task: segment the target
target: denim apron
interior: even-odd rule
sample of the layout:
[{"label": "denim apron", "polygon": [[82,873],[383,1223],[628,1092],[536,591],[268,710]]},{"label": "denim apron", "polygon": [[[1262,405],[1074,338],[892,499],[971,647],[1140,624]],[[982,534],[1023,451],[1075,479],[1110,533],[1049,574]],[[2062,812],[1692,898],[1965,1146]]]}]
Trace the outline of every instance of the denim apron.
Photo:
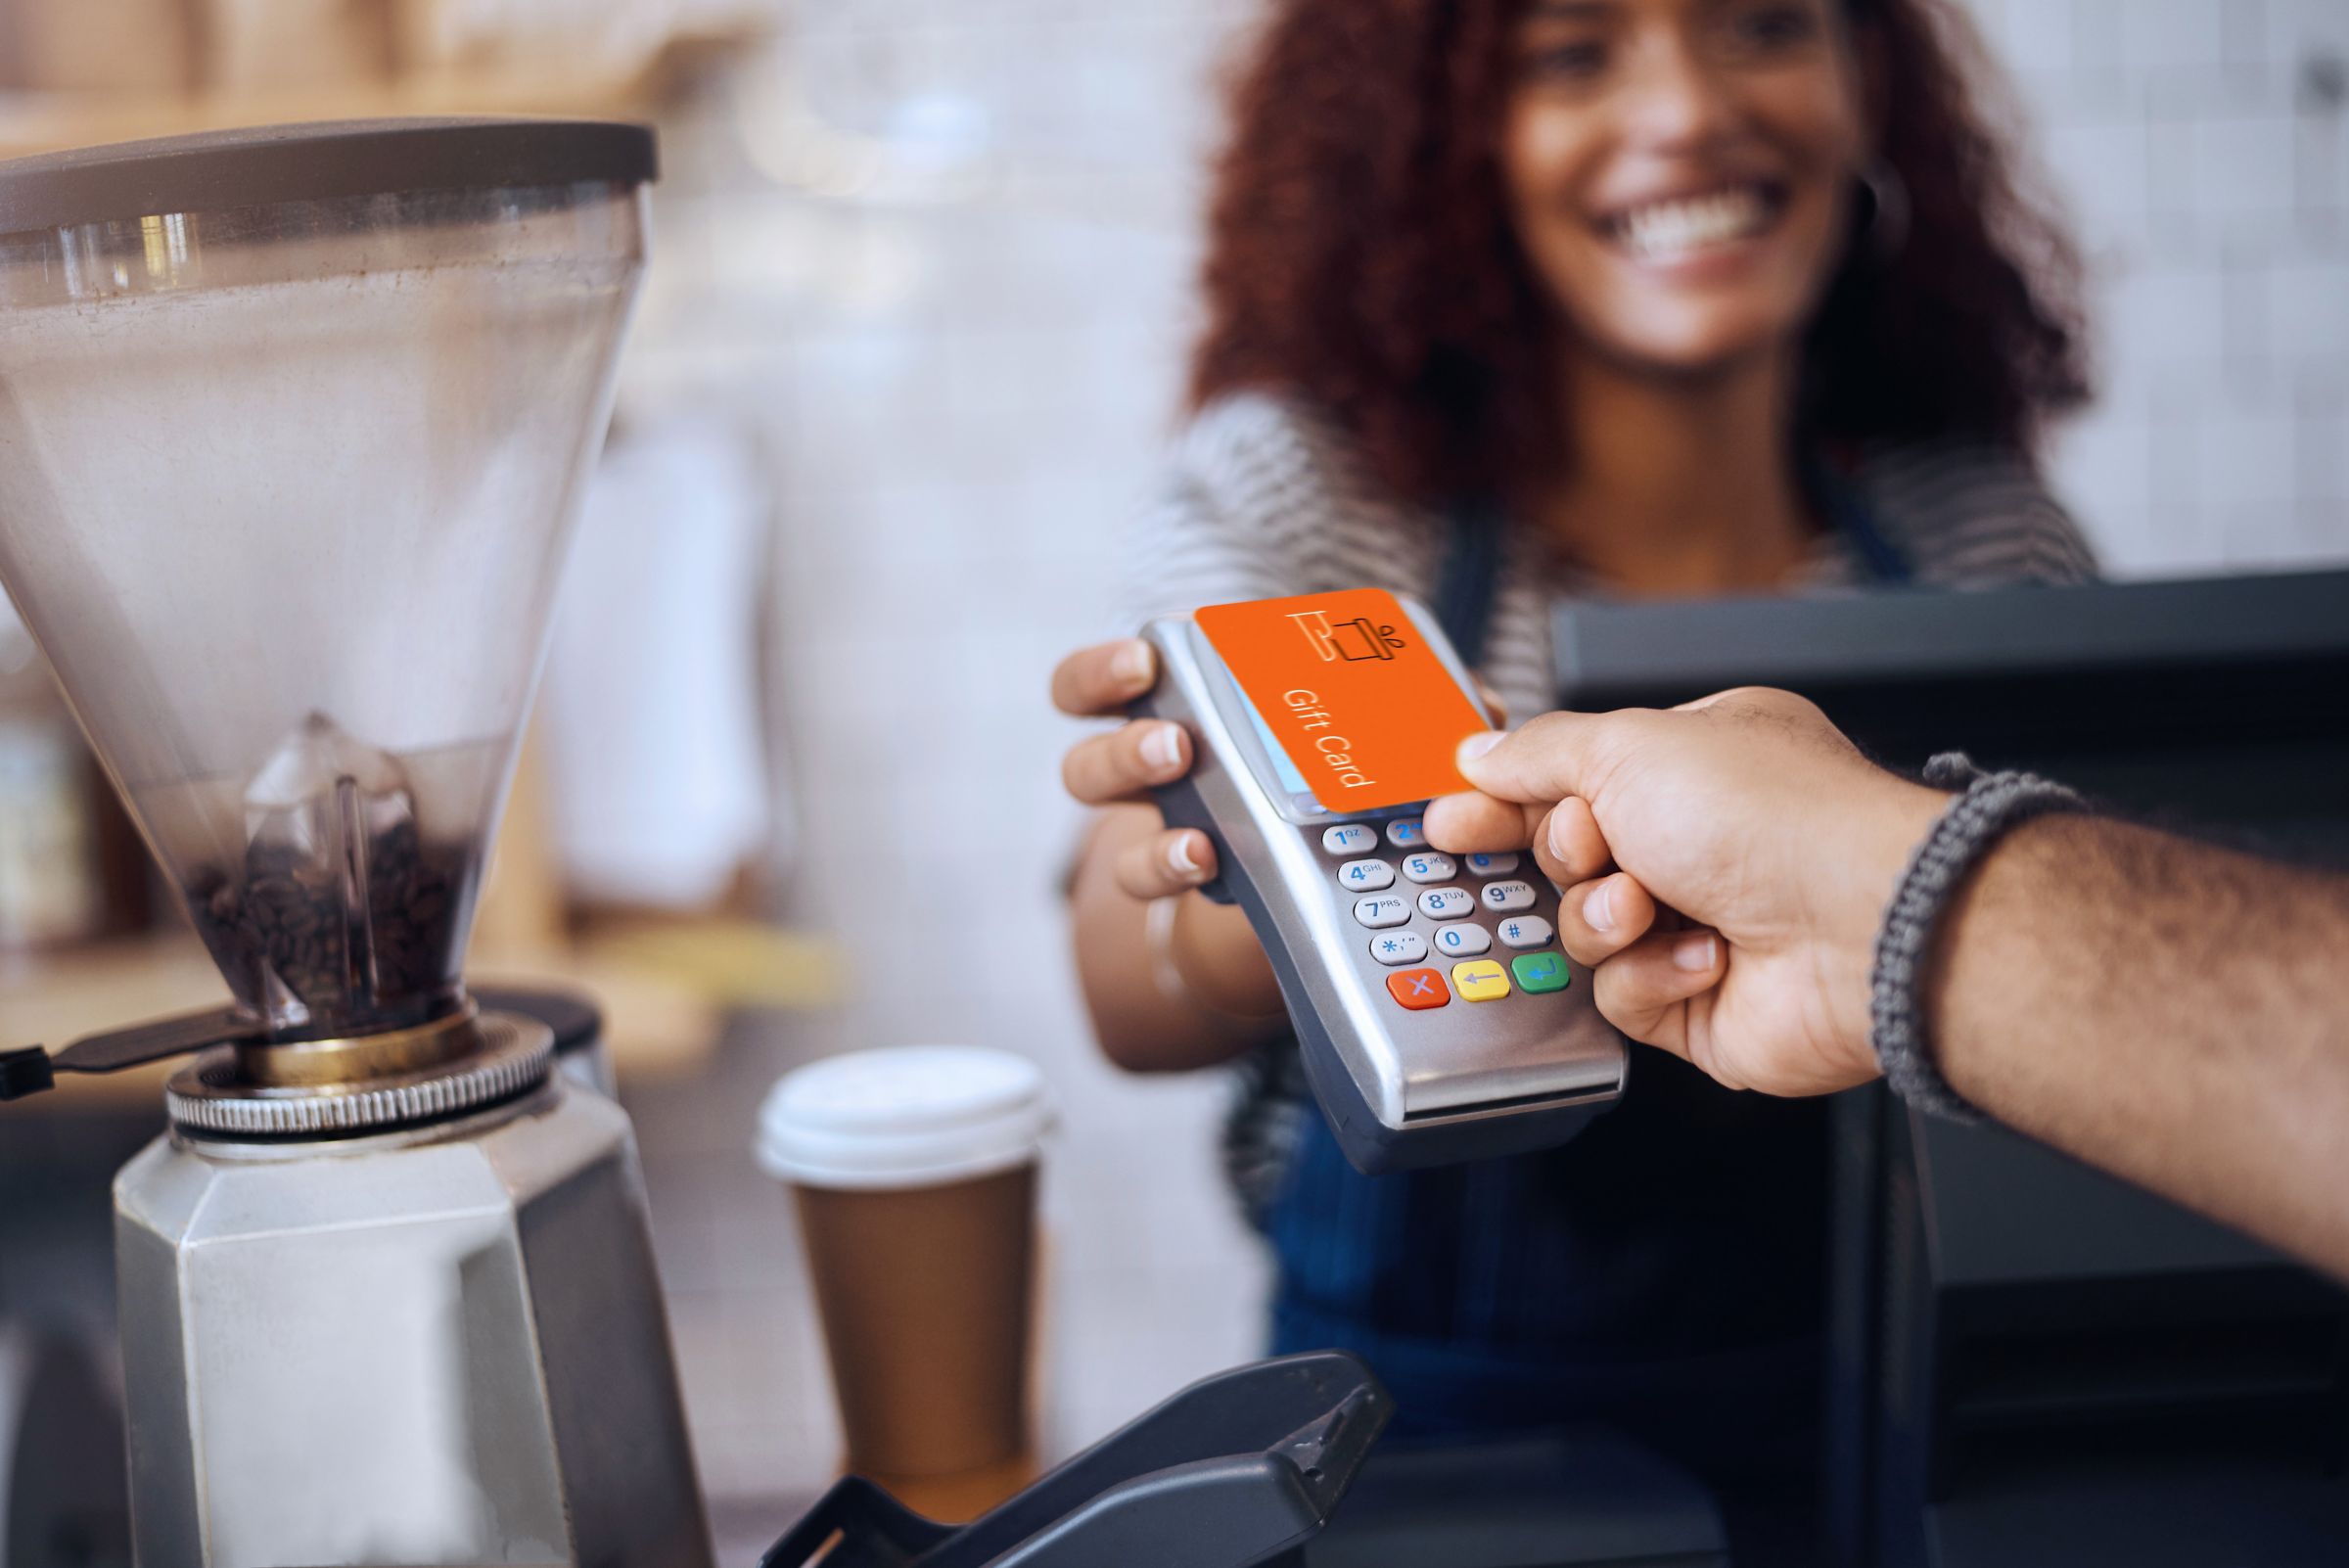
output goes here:
[{"label": "denim apron", "polygon": [[[1337,1347],[1361,1354],[1397,1396],[1396,1438],[1447,1439],[1604,1420],[1720,1482],[1815,1453],[1824,1274],[1827,1145],[1823,1101],[1773,1101],[1725,1090],[1674,1057],[1642,1051],[1620,1104],[1560,1150],[1367,1177],[1350,1168],[1321,1116],[1305,1114],[1283,1184],[1262,1221],[1279,1264],[1271,1334],[1275,1354]],[[1497,508],[1459,509],[1433,608],[1467,665],[1479,664],[1498,581],[1505,523]],[[1815,502],[1874,583],[1908,582],[1909,565],[1857,496],[1819,467],[1806,474]]]}]

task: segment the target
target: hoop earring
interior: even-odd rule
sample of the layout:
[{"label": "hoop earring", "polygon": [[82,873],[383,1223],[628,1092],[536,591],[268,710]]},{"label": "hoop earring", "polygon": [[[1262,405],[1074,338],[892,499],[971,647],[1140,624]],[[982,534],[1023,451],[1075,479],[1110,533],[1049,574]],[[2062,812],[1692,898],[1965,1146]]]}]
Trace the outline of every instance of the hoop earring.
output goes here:
[{"label": "hoop earring", "polygon": [[1880,263],[1889,261],[1903,251],[1911,233],[1912,209],[1908,186],[1896,168],[1881,157],[1871,159],[1858,173],[1859,185],[1866,200],[1866,211],[1858,232],[1871,257]]}]

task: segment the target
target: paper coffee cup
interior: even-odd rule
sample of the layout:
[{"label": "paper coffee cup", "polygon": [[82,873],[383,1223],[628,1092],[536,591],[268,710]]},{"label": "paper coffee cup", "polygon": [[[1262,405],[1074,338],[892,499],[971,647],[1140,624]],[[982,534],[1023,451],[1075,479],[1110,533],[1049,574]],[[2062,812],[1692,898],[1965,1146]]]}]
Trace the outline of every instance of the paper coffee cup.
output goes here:
[{"label": "paper coffee cup", "polygon": [[814,1063],[781,1079],[760,1108],[759,1163],[793,1190],[831,1363],[852,1471],[886,1478],[941,1477],[1013,1465],[1028,1453],[1037,1161],[1053,1117],[1038,1070],[1026,1057],[980,1047],[919,1046],[855,1052]]}]

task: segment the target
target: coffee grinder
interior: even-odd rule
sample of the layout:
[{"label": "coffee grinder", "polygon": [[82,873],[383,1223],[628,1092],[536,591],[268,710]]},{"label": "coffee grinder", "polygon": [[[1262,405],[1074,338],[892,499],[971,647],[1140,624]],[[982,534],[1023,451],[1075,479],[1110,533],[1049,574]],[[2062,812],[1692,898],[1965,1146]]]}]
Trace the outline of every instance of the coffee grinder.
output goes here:
[{"label": "coffee grinder", "polygon": [[227,982],[233,1004],[0,1060],[0,1098],[45,1086],[55,1071],[104,1071],[191,1052],[165,1091],[171,1128],[116,1177],[116,1245],[137,1554],[144,1567],[382,1563],[708,1564],[709,1557],[628,1121],[611,1100],[555,1077],[545,1023],[477,1005],[459,974],[477,892],[543,653],[558,576],[609,413],[616,364],[644,262],[650,132],[604,122],[454,119],[344,122],[198,135],[0,162],[0,579],[40,642],[83,725]]}]

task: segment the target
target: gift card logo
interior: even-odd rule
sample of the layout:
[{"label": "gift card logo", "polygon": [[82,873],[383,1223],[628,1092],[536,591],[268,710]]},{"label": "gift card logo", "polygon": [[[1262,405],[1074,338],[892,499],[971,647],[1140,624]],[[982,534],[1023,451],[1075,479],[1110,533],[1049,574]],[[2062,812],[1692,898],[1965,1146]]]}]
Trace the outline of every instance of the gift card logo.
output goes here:
[{"label": "gift card logo", "polygon": [[1409,804],[1465,788],[1452,760],[1460,740],[1487,727],[1487,719],[1394,595],[1383,590],[1359,590],[1208,607],[1196,612],[1194,620],[1314,798],[1339,813]]},{"label": "gift card logo", "polygon": [[1323,662],[1369,660],[1391,661],[1407,646],[1393,624],[1379,625],[1365,616],[1333,623],[1325,611],[1293,612],[1288,619],[1297,623],[1311,647]]}]

